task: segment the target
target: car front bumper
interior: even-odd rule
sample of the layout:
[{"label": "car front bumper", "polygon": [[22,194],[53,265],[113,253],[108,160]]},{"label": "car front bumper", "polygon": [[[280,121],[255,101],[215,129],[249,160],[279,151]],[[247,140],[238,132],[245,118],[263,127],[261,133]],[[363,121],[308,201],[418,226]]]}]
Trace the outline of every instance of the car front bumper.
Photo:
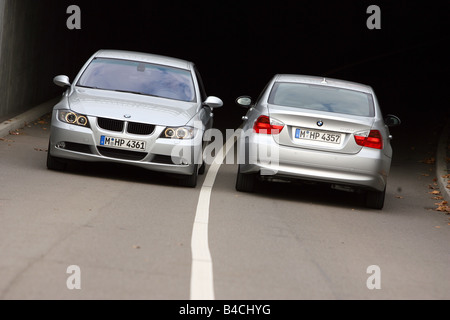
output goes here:
[{"label": "car front bumper", "polygon": [[[52,124],[48,152],[54,157],[73,160],[91,162],[111,162],[125,164],[144,168],[149,170],[161,172],[185,175],[189,175],[193,174],[194,170],[202,164],[202,135],[199,131],[194,138],[189,140],[167,139],[159,138],[166,127],[160,126],[156,126],[154,132],[149,135],[136,135],[120,132],[112,132],[101,128],[96,125],[97,122],[95,117],[89,117],[90,128],[82,127],[64,123],[57,119],[57,111],[54,111],[52,117]],[[113,137],[119,139],[126,139],[145,142],[146,146],[144,150],[129,150],[122,148],[116,148],[100,146],[101,136]]]}]

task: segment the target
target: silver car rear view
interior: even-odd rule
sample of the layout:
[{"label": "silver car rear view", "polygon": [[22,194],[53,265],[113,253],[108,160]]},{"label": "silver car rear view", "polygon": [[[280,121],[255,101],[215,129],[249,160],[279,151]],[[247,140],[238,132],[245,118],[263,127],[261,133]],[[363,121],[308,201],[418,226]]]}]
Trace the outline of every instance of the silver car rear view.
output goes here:
[{"label": "silver car rear view", "polygon": [[67,76],[58,76],[53,79],[56,84],[66,89],[61,100],[53,109],[51,132],[48,151],[47,168],[54,170],[61,170],[65,168],[68,160],[74,160],[96,162],[112,162],[136,166],[156,171],[176,174],[180,179],[181,185],[195,187],[197,183],[197,175],[204,171],[203,150],[204,142],[203,135],[213,125],[213,108],[221,107],[224,103],[218,97],[207,97],[199,73],[193,63],[178,59],[143,53],[112,50],[100,50],[89,59],[71,84]]},{"label": "silver car rear view", "polygon": [[340,80],[298,75],[276,75],[268,84],[257,101],[253,103],[250,97],[242,96],[237,99],[236,103],[249,109],[244,119],[242,138],[238,140],[240,152],[246,157],[240,160],[236,184],[237,191],[252,192],[258,179],[272,180],[276,179],[293,180],[303,180],[328,183],[335,187],[351,191],[363,191],[366,195],[366,203],[369,208],[383,209],[387,180],[390,170],[392,155],[391,138],[388,126],[399,125],[401,120],[391,114],[383,118],[375,93],[371,87],[356,83]]}]

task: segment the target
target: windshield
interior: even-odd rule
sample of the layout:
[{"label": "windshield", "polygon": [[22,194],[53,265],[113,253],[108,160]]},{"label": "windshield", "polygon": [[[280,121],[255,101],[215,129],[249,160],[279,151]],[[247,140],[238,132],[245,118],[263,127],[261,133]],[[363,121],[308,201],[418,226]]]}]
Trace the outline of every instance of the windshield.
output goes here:
[{"label": "windshield", "polygon": [[346,89],[298,83],[289,83],[277,82],[272,89],[269,99],[269,103],[277,105],[337,113],[361,116],[374,117],[374,106],[372,96],[367,93]]},{"label": "windshield", "polygon": [[90,64],[84,72],[77,84],[79,86],[99,89],[134,93],[190,102],[195,102],[196,98],[192,76],[190,71],[166,66],[126,60],[96,58]]}]

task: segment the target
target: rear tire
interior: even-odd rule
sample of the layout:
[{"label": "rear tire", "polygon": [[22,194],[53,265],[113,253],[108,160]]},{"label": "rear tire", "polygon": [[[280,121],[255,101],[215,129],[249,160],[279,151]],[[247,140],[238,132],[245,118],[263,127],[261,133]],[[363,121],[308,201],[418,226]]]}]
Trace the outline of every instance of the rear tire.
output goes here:
[{"label": "rear tire", "polygon": [[375,209],[381,210],[384,206],[386,189],[383,191],[368,191],[366,195],[366,206],[370,208]]},{"label": "rear tire", "polygon": [[253,173],[247,174],[241,173],[241,169],[239,165],[236,183],[236,190],[242,192],[253,192],[255,189],[257,174]]}]

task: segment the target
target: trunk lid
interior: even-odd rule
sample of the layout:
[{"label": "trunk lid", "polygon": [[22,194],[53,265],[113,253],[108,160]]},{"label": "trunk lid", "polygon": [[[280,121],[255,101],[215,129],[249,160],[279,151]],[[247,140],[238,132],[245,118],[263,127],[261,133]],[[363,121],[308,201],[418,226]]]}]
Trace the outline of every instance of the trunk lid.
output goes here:
[{"label": "trunk lid", "polygon": [[269,105],[270,118],[276,120],[283,122],[285,126],[279,135],[273,137],[281,145],[290,147],[301,148],[350,154],[356,154],[363,148],[355,143],[354,134],[358,132],[369,132],[373,125],[375,120],[373,117],[366,117],[312,110],[289,107],[282,107],[273,105]]}]

